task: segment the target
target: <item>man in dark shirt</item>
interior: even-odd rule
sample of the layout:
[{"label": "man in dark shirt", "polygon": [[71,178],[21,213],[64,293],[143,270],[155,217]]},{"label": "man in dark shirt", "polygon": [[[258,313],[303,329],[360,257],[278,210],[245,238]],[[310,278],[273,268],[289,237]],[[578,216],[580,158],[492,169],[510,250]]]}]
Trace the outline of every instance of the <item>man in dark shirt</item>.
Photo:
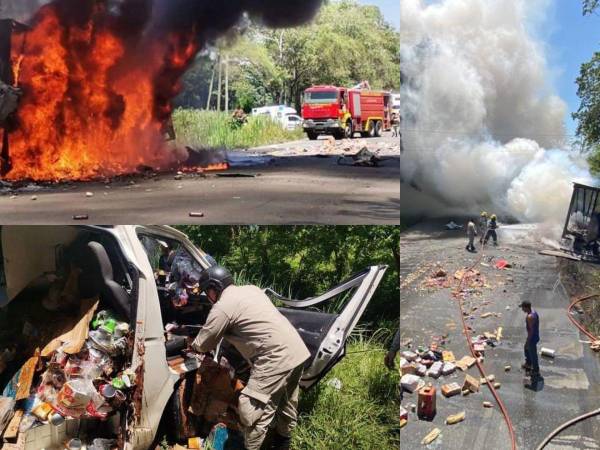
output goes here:
[{"label": "man in dark shirt", "polygon": [[540,340],[539,331],[539,316],[537,312],[532,309],[531,302],[527,300],[521,302],[520,307],[526,315],[526,324],[527,338],[524,346],[525,362],[522,366],[531,375],[533,379],[539,376],[539,370],[537,348],[537,344]]}]

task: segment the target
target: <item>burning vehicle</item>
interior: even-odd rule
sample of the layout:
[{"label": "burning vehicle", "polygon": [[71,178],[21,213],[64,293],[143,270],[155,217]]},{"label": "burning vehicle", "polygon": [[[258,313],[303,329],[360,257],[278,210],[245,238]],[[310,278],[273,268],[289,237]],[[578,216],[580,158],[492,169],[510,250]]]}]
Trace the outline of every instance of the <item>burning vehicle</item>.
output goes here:
[{"label": "burning vehicle", "polygon": [[562,237],[565,244],[563,250],[581,259],[596,262],[600,262],[600,204],[599,200],[600,188],[583,185],[584,184],[574,183],[573,192],[563,231]]},{"label": "burning vehicle", "polygon": [[[165,135],[172,139],[172,101],[181,91],[181,78],[203,48],[235,27],[246,14],[274,27],[300,24],[313,17],[322,0],[311,0],[283,8],[280,1],[238,0],[224,3],[186,0],[63,0],[20,2],[4,0],[1,18],[5,18],[0,35],[0,65],[2,80],[0,87],[0,127],[4,128],[0,177],[9,181],[24,180],[45,181],[86,180],[137,172],[142,167],[160,169],[174,168],[187,157],[187,152],[181,152],[165,144]],[[15,17],[26,19],[26,26],[19,25],[11,19]]]},{"label": "burning vehicle", "polygon": [[[211,304],[198,287],[198,274],[217,263],[212,257],[194,246],[185,235],[170,227],[118,226],[112,227],[70,226],[44,227],[5,226],[0,228],[0,363],[0,435],[5,449],[64,448],[65,443],[82,444],[94,449],[146,449],[155,441],[160,426],[175,441],[207,435],[217,426],[234,431],[238,428],[235,394],[244,387],[249,375],[249,365],[235,349],[222,342],[214,353],[199,355],[189,350],[189,345],[208,316]],[[300,385],[309,390],[344,357],[346,341],[362,315],[386,271],[387,266],[371,266],[322,295],[304,300],[287,299],[271,290],[266,291],[278,305],[281,313],[295,326],[311,353]],[[314,307],[339,299],[340,310],[333,313],[319,312]]]}]

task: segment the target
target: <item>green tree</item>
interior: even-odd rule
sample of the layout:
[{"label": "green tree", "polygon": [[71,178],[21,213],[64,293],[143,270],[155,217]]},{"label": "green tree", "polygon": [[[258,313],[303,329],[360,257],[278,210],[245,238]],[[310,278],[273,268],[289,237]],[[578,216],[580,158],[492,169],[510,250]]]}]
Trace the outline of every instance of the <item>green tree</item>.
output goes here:
[{"label": "green tree", "polygon": [[371,302],[364,318],[367,322],[396,321],[399,316],[399,270],[400,264],[399,245],[400,227],[381,226],[246,226],[187,226],[182,228],[195,243],[216,258],[220,263],[250,282],[272,287],[295,298],[303,298],[322,293],[357,272],[371,265],[386,264],[390,267]]},{"label": "green tree", "polygon": [[361,5],[354,0],[341,0],[327,3],[311,24],[300,27],[284,29],[270,29],[250,21],[246,24],[243,35],[236,40],[227,39],[219,41],[211,52],[199,57],[184,79],[184,91],[177,101],[177,106],[205,108],[211,79],[213,79],[213,92],[218,90],[214,82],[215,52],[229,61],[230,79],[230,107],[240,104],[248,111],[253,107],[269,104],[293,104],[299,109],[303,91],[312,85],[325,84],[351,86],[368,79],[373,88],[388,89],[398,89],[400,83],[399,50],[399,33],[387,23],[378,7]]},{"label": "green tree", "polygon": [[580,105],[577,112],[573,113],[572,117],[578,121],[577,134],[582,141],[584,147],[591,150],[589,160],[592,170],[596,173],[600,173],[600,154],[599,156],[600,146],[600,52],[596,52],[589,62],[582,64],[579,76],[576,81],[578,88],[577,93],[581,100]]},{"label": "green tree", "polygon": [[583,0],[583,7],[584,15],[591,14],[600,6],[600,0]]}]

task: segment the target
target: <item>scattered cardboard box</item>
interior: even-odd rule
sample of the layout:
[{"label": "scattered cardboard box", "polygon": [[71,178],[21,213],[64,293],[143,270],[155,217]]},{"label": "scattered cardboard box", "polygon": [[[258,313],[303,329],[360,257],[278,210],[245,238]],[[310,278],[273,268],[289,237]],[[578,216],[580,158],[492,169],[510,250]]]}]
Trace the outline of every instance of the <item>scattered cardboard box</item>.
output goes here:
[{"label": "scattered cardboard box", "polygon": [[454,382],[451,383],[442,385],[441,390],[442,394],[446,397],[451,397],[455,395],[458,395],[461,391],[461,387],[458,383]]},{"label": "scattered cardboard box", "polygon": [[480,381],[468,374],[466,374],[465,377],[462,388],[464,390],[466,389],[474,393],[479,391],[480,385]]},{"label": "scattered cardboard box", "polygon": [[437,379],[441,375],[442,371],[443,363],[440,361],[436,361],[426,372],[427,376]]},{"label": "scattered cardboard box", "polygon": [[495,379],[495,375],[491,374],[484,378],[480,378],[480,384],[486,384],[489,382],[493,382]]},{"label": "scattered cardboard box", "polygon": [[3,434],[3,438],[5,442],[10,442],[16,440],[19,434],[19,427],[24,414],[24,410],[17,410],[14,414],[7,427]]},{"label": "scattered cardboard box", "polygon": [[446,376],[451,374],[455,372],[456,370],[456,365],[452,363],[447,362],[443,364],[441,371],[442,371],[442,375]]},{"label": "scattered cardboard box", "polygon": [[407,350],[408,351],[403,351],[401,355],[404,358],[408,361],[411,362],[417,359],[418,355],[414,352]]},{"label": "scattered cardboard box", "polygon": [[452,351],[450,351],[444,350],[442,353],[442,358],[444,362],[451,362],[451,363],[455,362],[455,357]]},{"label": "scattered cardboard box", "polygon": [[401,377],[401,387],[405,390],[411,393],[417,390],[420,386],[424,385],[423,380],[418,376],[411,374],[406,374]]},{"label": "scattered cardboard box", "polygon": [[466,370],[474,365],[476,361],[473,357],[469,356],[465,356],[454,364],[458,367],[463,371],[467,371]]}]

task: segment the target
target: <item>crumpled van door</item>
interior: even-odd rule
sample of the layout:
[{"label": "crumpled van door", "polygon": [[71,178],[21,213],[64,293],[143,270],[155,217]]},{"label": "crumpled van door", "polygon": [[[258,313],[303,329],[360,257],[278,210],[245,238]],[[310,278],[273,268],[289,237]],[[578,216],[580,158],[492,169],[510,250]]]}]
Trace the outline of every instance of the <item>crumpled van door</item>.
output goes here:
[{"label": "crumpled van door", "polygon": [[[271,290],[267,288],[266,293],[286,306],[278,309],[287,318],[298,331],[311,353],[311,358],[307,363],[300,385],[306,389],[310,388],[328,373],[345,355],[345,349],[347,340],[363,314],[388,267],[382,266],[372,266],[357,274],[322,295],[304,300],[294,300],[285,298]],[[334,313],[327,313],[315,311],[312,307],[325,303],[349,292],[349,298],[340,309]]]}]

